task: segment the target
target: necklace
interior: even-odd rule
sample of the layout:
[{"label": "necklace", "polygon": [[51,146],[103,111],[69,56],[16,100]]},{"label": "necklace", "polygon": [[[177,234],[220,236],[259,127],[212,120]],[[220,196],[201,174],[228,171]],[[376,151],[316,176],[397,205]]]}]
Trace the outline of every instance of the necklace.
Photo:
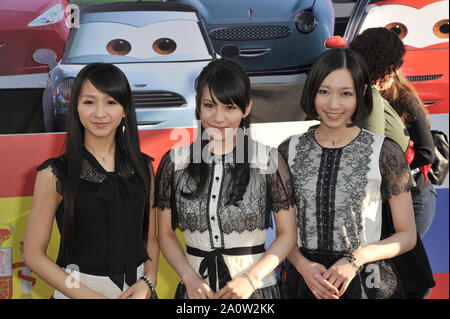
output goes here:
[{"label": "necklace", "polygon": [[331,144],[332,148],[341,147],[345,146],[347,141],[352,141],[359,134],[360,130],[359,128],[351,130],[351,131],[342,138],[340,139],[334,139],[330,138],[327,136],[321,137],[321,131],[317,131],[320,129],[318,127],[315,132],[315,136],[318,141],[322,144],[329,145],[331,141]]},{"label": "necklace", "polygon": [[100,155],[93,151],[88,149],[88,151],[92,153],[96,158],[101,160],[104,164],[105,163],[107,162],[107,158],[109,155],[110,154]]}]

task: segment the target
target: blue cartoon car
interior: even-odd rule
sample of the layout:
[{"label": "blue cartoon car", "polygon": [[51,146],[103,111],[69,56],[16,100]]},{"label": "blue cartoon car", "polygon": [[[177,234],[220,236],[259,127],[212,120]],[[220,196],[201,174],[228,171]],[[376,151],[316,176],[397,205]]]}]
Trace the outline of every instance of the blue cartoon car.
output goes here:
[{"label": "blue cartoon car", "polygon": [[163,0],[167,2],[184,3],[195,7],[202,17],[208,33],[216,52],[225,57],[233,58],[243,66],[250,75],[295,74],[307,70],[321,53],[325,50],[324,43],[328,38],[334,34],[334,8],[331,0],[225,0],[221,1],[213,0]]},{"label": "blue cartoon car", "polygon": [[[79,71],[87,64],[93,62],[102,62],[113,63],[123,71],[129,80],[136,109],[137,121],[140,129],[157,128],[192,127],[195,123],[195,80],[203,68],[216,56],[198,15],[194,8],[180,4],[149,2],[118,2],[114,3],[79,5],[80,15],[79,24],[71,29],[62,60],[53,67],[50,73],[49,86],[44,92],[43,99],[44,122],[46,131],[64,131],[66,127],[66,117],[72,84]],[[50,66],[56,62],[46,61]]]}]

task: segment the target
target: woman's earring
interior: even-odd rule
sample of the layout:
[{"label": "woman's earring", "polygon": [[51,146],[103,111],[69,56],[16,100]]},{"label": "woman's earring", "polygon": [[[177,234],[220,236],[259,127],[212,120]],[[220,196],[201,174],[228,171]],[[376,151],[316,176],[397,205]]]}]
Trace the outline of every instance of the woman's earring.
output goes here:
[{"label": "woman's earring", "polygon": [[123,123],[122,126],[122,133],[125,133],[126,127],[125,128],[125,123]]}]

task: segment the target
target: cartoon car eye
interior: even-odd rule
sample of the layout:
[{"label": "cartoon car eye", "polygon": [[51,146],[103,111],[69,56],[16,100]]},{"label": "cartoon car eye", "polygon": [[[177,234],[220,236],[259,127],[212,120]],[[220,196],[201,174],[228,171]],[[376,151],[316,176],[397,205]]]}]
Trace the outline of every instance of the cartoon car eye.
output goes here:
[{"label": "cartoon car eye", "polygon": [[384,27],[392,31],[398,35],[401,40],[405,38],[408,33],[408,29],[407,28],[404,24],[397,22],[392,22],[394,23],[390,23]]},{"label": "cartoon car eye", "polygon": [[[363,23],[358,32],[361,33],[368,28],[385,26],[387,28],[392,30],[398,34],[405,45],[417,48],[423,48],[441,44],[449,41],[448,11],[449,1],[426,0],[413,2],[404,0],[406,1],[381,1],[374,5],[368,7],[368,11]],[[420,6],[414,4],[424,4]],[[390,4],[394,2],[397,4]]]},{"label": "cartoon car eye", "polygon": [[433,30],[434,34],[438,37],[440,38],[447,39],[449,38],[449,19],[444,19],[439,21],[434,25]]},{"label": "cartoon car eye", "polygon": [[121,39],[115,39],[110,41],[109,41],[107,45],[107,50],[110,54],[115,55],[123,55],[121,56],[128,54],[131,50],[131,45],[127,40]]},{"label": "cartoon car eye", "polygon": [[309,9],[303,10],[296,16],[295,23],[298,30],[302,33],[306,34],[310,33],[316,28],[317,24],[317,18],[312,9],[310,7]]},{"label": "cartoon car eye", "polygon": [[169,38],[161,38],[154,41],[153,46],[153,50],[157,53],[163,55],[167,55],[172,53],[176,50],[177,46],[175,41]]},{"label": "cartoon car eye", "polygon": [[96,22],[82,23],[76,31],[69,55],[72,62],[81,63],[87,63],[102,56],[103,62],[112,63],[138,61],[187,61],[208,56],[208,50],[200,30],[193,21],[183,20],[167,20],[131,25],[123,23],[102,21]]}]

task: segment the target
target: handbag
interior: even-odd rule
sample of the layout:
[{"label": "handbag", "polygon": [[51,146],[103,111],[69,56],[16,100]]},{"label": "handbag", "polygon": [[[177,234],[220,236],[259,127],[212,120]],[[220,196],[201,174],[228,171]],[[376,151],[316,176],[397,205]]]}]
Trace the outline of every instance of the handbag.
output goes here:
[{"label": "handbag", "polygon": [[442,185],[445,180],[449,170],[449,140],[447,135],[441,131],[435,130],[431,130],[431,132],[435,146],[435,159],[428,173],[428,177],[433,185]]},{"label": "handbag", "polygon": [[[401,255],[391,258],[398,273],[399,278],[404,290],[406,298],[422,299],[430,293],[431,288],[435,286],[435,282],[427,254],[420,236],[417,234],[416,246],[411,250]],[[388,202],[383,202],[382,207],[382,234],[381,239],[385,239],[395,233],[395,229],[393,223],[390,208]]]}]

